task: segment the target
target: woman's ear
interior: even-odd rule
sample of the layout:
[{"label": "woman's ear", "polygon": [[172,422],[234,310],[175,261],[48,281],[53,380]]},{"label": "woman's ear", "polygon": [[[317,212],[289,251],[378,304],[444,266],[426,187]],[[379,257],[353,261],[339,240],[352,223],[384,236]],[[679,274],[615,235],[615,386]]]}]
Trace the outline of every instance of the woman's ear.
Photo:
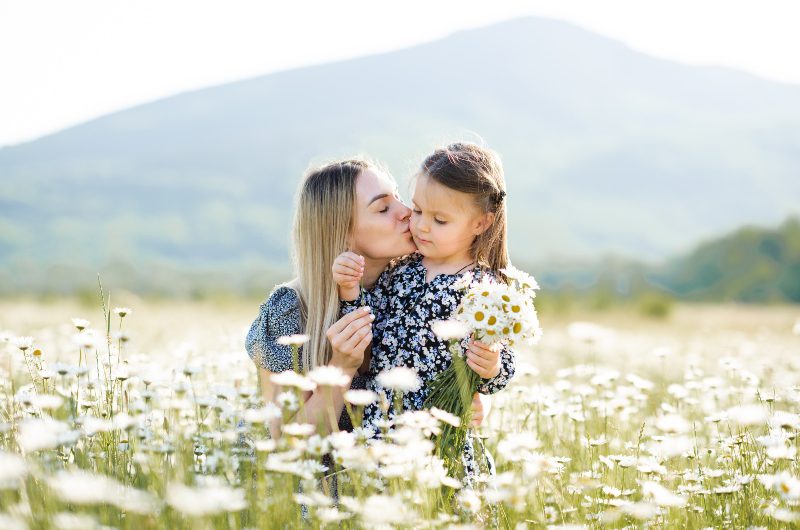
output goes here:
[{"label": "woman's ear", "polygon": [[481,234],[489,228],[493,223],[495,219],[495,212],[487,212],[478,217],[474,225],[473,232],[476,237]]}]

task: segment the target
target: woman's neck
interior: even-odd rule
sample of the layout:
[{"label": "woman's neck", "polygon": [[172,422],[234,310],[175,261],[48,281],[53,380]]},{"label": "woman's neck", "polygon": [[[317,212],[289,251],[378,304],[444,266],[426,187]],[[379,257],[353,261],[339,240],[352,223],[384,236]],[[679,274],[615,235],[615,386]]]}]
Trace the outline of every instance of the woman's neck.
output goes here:
[{"label": "woman's neck", "polygon": [[373,287],[381,273],[385,270],[391,260],[390,258],[383,258],[375,259],[365,257],[365,262],[364,273],[362,279],[362,283],[363,287],[369,289]]}]

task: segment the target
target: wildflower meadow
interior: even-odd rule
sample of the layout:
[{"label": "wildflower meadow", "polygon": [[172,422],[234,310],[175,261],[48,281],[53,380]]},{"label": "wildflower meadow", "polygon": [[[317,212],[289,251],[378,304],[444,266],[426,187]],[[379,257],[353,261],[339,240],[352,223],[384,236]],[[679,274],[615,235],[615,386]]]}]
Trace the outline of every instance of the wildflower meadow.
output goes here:
[{"label": "wildflower meadow", "polygon": [[[658,320],[621,309],[587,314],[539,315],[544,335],[537,345],[518,351],[517,374],[508,388],[493,396],[491,409],[478,434],[495,459],[496,473],[477,487],[464,488],[435,455],[433,438],[451,417],[422,411],[405,413],[382,440],[366,443],[364,432],[319,434],[314,427],[291,420],[303,389],[346,384],[340,374],[324,370],[280,379],[283,390],[276,405],[261,400],[256,369],[244,351],[243,339],[257,306],[238,302],[149,302],[130,297],[117,307],[105,296],[95,307],[66,302],[3,301],[0,334],[0,528],[84,529],[103,528],[285,528],[290,527],[403,528],[777,528],[792,527],[800,517],[800,471],[797,459],[800,401],[800,324],[792,307],[679,306],[671,316]],[[347,410],[355,417],[375,397],[365,390],[347,393]],[[280,439],[270,439],[266,424],[276,417],[286,418]]]}]

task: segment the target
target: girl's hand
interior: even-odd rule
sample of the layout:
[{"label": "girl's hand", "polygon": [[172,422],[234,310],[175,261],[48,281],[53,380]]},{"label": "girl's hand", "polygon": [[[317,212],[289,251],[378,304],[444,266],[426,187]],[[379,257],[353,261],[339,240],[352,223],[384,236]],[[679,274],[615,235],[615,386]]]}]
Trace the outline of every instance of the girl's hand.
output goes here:
[{"label": "girl's hand", "polygon": [[362,307],[342,317],[327,330],[326,335],[332,346],[333,352],[330,363],[331,365],[338,366],[352,377],[364,361],[364,352],[371,343],[372,339],[372,323],[374,316],[369,307]]},{"label": "girl's hand", "polygon": [[339,295],[342,300],[355,300],[360,293],[360,282],[363,276],[364,270],[364,257],[349,251],[346,251],[339,255],[335,260],[332,266],[333,279],[339,287]]},{"label": "girl's hand", "polygon": [[497,342],[491,347],[484,343],[471,339],[468,345],[466,354],[467,360],[467,365],[480,376],[485,379],[489,379],[496,376],[500,373],[501,367],[500,351],[501,345]]}]

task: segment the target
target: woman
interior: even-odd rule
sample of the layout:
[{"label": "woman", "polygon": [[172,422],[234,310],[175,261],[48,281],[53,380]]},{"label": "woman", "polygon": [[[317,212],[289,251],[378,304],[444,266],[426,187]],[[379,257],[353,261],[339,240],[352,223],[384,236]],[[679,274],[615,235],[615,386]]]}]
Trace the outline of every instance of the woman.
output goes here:
[{"label": "woman", "polygon": [[[339,302],[331,271],[332,263],[338,254],[349,248],[365,257],[365,287],[371,286],[392,258],[413,252],[415,248],[408,227],[410,211],[399,199],[395,182],[372,163],[359,159],[331,163],[311,171],[306,175],[299,194],[293,232],[295,280],[275,288],[262,307],[247,336],[246,349],[258,367],[262,391],[267,401],[274,401],[278,388],[270,380],[270,374],[294,369],[295,363],[291,346],[279,344],[277,339],[282,336],[303,333],[309,336],[308,342],[299,348],[297,364],[301,371],[306,372],[320,365],[336,366],[352,377],[352,388],[364,388],[365,380],[358,372],[364,361],[364,352],[372,340],[371,327],[372,315],[366,311],[358,311],[339,318]],[[338,428],[350,429],[348,414],[343,414],[345,389],[335,388],[330,392],[307,392],[301,421],[317,425],[324,433],[336,429],[329,418],[340,418]],[[277,420],[269,426],[273,437],[279,436],[281,421]]]},{"label": "woman", "polygon": [[[336,256],[348,249],[364,257],[363,286],[370,289],[392,258],[416,251],[409,229],[410,209],[400,200],[394,180],[374,164],[362,159],[352,159],[331,163],[308,172],[301,186],[293,229],[294,265],[296,278],[286,284],[277,286],[260,308],[260,313],[250,328],[246,341],[247,352],[259,368],[259,378],[265,400],[274,402],[279,388],[269,380],[271,374],[297,368],[305,372],[322,365],[336,366],[352,377],[351,388],[364,388],[368,361],[364,354],[372,339],[371,326],[372,314],[364,310],[354,311],[339,319],[339,301],[331,270]],[[338,429],[351,429],[349,417],[343,411],[345,389],[336,387],[329,392],[306,392],[302,416],[294,420],[316,425],[323,433],[336,430],[335,418],[339,418]],[[279,337],[301,333],[308,335],[308,342],[301,346],[296,360],[291,347],[278,342]],[[476,410],[475,423],[481,423],[484,408],[477,396],[473,405]],[[280,418],[269,425],[273,437],[279,437],[281,422]]]}]

